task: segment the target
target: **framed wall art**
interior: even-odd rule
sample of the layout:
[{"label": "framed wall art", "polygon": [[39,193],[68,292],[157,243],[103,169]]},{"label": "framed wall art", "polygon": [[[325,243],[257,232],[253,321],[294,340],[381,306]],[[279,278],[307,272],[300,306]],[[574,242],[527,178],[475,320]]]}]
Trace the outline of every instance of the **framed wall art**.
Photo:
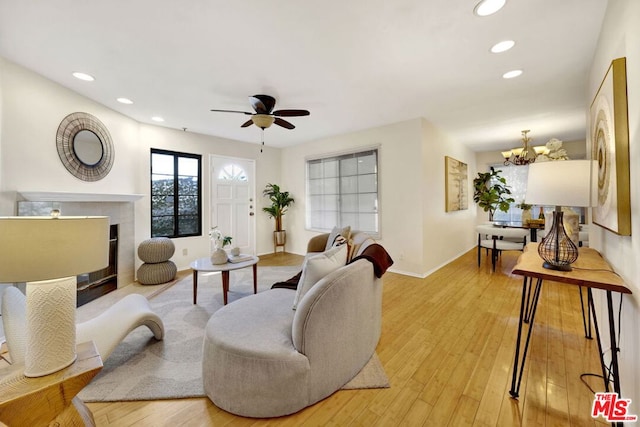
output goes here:
[{"label": "framed wall art", "polygon": [[468,209],[468,169],[467,164],[445,155],[445,211],[449,212]]},{"label": "framed wall art", "polygon": [[592,184],[597,186],[597,199],[593,205],[593,223],[625,237],[631,235],[630,175],[629,160],[629,141],[626,72],[626,58],[622,57],[612,61],[590,107],[589,133],[592,159],[597,161],[597,174],[594,178]]}]

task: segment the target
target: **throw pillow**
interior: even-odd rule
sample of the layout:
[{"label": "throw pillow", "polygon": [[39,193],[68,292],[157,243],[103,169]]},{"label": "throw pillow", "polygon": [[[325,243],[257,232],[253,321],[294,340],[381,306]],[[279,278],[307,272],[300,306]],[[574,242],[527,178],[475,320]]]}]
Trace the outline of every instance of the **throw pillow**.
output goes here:
[{"label": "throw pillow", "polygon": [[310,289],[322,278],[346,264],[347,250],[347,245],[341,245],[322,253],[311,257],[307,259],[303,266],[302,274],[299,280],[294,301],[293,308],[295,310],[299,302]]},{"label": "throw pillow", "polygon": [[351,227],[347,226],[343,228],[334,227],[330,233],[328,237],[326,245],[324,250],[328,250],[333,247],[337,236],[339,235],[343,236],[347,240],[349,239]]}]

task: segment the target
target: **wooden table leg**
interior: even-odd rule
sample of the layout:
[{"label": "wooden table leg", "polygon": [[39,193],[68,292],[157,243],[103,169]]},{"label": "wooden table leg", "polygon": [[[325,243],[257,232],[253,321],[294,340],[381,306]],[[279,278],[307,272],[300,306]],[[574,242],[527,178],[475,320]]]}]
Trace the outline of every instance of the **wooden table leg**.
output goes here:
[{"label": "wooden table leg", "polygon": [[229,271],[222,271],[222,277],[223,297],[224,305],[227,305],[227,295],[229,288]]},{"label": "wooden table leg", "polygon": [[253,264],[252,268],[253,270],[253,280],[254,294],[258,293],[257,292],[257,264]]},{"label": "wooden table leg", "polygon": [[198,272],[197,270],[193,270],[193,304],[195,305],[197,302],[197,276]]}]

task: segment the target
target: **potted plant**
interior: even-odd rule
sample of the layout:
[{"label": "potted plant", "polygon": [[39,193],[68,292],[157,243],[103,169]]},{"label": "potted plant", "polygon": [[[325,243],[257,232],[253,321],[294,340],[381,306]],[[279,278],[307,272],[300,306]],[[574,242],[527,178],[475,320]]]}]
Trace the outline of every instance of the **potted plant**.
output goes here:
[{"label": "potted plant", "polygon": [[490,167],[490,172],[482,173],[479,172],[477,177],[473,180],[474,188],[474,200],[485,212],[489,212],[489,220],[493,222],[493,217],[496,210],[499,209],[504,212],[507,212],[511,203],[516,200],[510,197],[511,191],[509,187],[506,183],[506,179],[498,174],[502,171]]},{"label": "potted plant", "polygon": [[282,226],[282,216],[286,213],[289,206],[294,203],[294,198],[290,196],[289,191],[281,191],[279,185],[268,183],[263,191],[263,195],[271,200],[271,206],[263,207],[263,211],[267,213],[270,218],[274,218],[275,222],[274,241],[274,253],[277,246],[284,246],[286,243],[286,232]]},{"label": "potted plant", "polygon": [[523,200],[522,202],[517,204],[516,207],[520,209],[522,209],[522,217],[521,221],[523,225],[527,225],[528,223],[532,218],[531,210],[534,206],[530,204],[528,204]]},{"label": "potted plant", "polygon": [[211,262],[215,265],[224,264],[227,262],[228,258],[226,251],[224,250],[224,246],[231,245],[232,241],[232,236],[224,236],[221,231],[217,229],[217,225],[210,230],[209,235],[212,241],[214,246],[214,250],[211,256]]}]

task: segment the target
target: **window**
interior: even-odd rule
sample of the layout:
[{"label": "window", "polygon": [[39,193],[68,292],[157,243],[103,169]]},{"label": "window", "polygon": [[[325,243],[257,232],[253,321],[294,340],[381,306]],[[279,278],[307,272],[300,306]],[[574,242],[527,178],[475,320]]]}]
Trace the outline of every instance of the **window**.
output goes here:
[{"label": "window", "polygon": [[[499,175],[506,179],[506,183],[509,187],[511,191],[511,197],[516,201],[511,204],[509,209],[506,213],[498,209],[494,215],[494,220],[499,221],[505,221],[514,222],[521,221],[523,211],[515,206],[525,200],[528,172],[528,166],[506,166],[502,164],[495,164],[491,166],[497,171],[501,171]],[[535,216],[537,219],[537,210]]]},{"label": "window", "polygon": [[226,164],[220,171],[218,175],[218,180],[232,180],[246,182],[248,179],[244,169],[240,166],[235,164]]},{"label": "window", "polygon": [[202,235],[201,206],[201,156],[197,155],[161,150],[151,149],[151,237],[180,237]]},{"label": "window", "polygon": [[335,226],[341,227],[348,226],[377,236],[379,232],[378,187],[378,149],[324,158],[307,160],[307,200],[306,223],[307,228],[322,231],[329,231]]},{"label": "window", "polygon": [[[526,200],[526,194],[528,173],[529,165],[513,166],[505,166],[502,164],[491,165],[495,170],[500,171],[500,176],[504,177],[512,193],[511,197],[516,201],[510,205],[509,211],[505,212],[498,209],[494,214],[494,221],[518,222],[522,220],[522,209],[515,206]],[[579,214],[581,223],[586,223],[586,209],[581,207],[571,207],[575,212]],[[531,212],[534,219],[538,217],[540,206],[536,205]],[[551,206],[543,206],[543,212],[549,212],[555,208]]]}]

